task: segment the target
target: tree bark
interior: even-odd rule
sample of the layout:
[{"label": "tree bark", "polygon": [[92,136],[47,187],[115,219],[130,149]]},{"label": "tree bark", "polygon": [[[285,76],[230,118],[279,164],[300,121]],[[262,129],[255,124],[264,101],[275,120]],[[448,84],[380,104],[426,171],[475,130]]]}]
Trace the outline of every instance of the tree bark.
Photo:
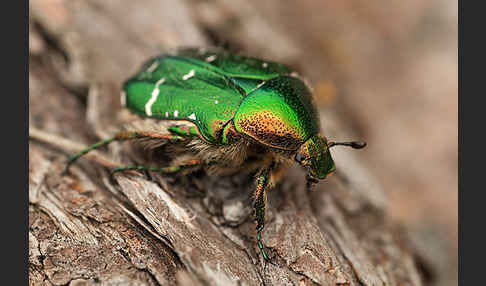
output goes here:
[{"label": "tree bark", "polygon": [[[284,180],[269,192],[264,240],[275,265],[263,262],[255,242],[256,235],[251,206],[253,179],[247,175],[216,177],[203,174],[179,178],[150,174],[119,173],[113,176],[102,165],[132,163],[134,156],[125,144],[113,143],[106,152],[96,152],[79,161],[68,173],[63,173],[67,156],[100,139],[110,137],[120,126],[119,88],[123,81],[134,73],[146,59],[176,46],[208,46],[223,42],[232,48],[291,64],[305,56],[287,36],[266,21],[264,15],[254,13],[246,1],[144,1],[56,1],[34,0],[30,2],[29,119],[30,124],[29,171],[29,277],[31,285],[366,285],[422,285],[424,279],[417,253],[410,249],[404,232],[386,219],[386,199],[384,192],[355,152],[337,149],[334,154],[338,170],[335,175],[317,185],[312,193],[305,192],[304,173],[297,167],[289,170]],[[320,114],[325,135],[335,138],[350,138],[353,133],[341,116],[329,110]]]}]

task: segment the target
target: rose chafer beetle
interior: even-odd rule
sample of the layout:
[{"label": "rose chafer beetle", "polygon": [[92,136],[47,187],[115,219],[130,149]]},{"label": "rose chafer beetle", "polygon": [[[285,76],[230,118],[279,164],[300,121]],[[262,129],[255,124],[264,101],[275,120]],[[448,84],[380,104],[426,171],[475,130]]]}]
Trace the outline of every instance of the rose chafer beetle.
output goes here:
[{"label": "rose chafer beetle", "polygon": [[[284,166],[295,160],[307,170],[308,187],[336,170],[329,148],[338,145],[350,146],[357,149],[365,147],[365,142],[330,142],[320,133],[319,116],[313,103],[310,90],[302,80],[285,65],[217,50],[195,49],[182,49],[170,54],[165,54],[147,61],[136,75],[123,84],[121,103],[143,120],[151,120],[152,124],[144,128],[142,123],[117,133],[112,138],[100,141],[68,159],[68,166],[80,157],[90,151],[115,141],[133,140],[152,141],[157,145],[167,142],[189,151],[191,156],[175,165],[161,168],[151,168],[140,166],[117,167],[114,172],[129,170],[146,170],[167,173],[174,173],[187,168],[200,167],[215,171],[229,168],[250,170],[257,173],[253,207],[255,211],[258,246],[265,260],[270,260],[262,243],[261,233],[264,227],[266,196],[273,175]],[[169,124],[168,128],[158,130],[157,123]]]}]

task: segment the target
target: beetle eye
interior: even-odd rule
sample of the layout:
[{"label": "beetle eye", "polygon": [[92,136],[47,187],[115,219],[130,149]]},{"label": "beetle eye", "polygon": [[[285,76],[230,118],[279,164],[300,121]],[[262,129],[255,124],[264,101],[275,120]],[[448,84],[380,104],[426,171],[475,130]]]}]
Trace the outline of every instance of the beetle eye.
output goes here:
[{"label": "beetle eye", "polygon": [[298,163],[302,163],[302,162],[305,158],[302,154],[298,153],[295,155],[295,159]]}]

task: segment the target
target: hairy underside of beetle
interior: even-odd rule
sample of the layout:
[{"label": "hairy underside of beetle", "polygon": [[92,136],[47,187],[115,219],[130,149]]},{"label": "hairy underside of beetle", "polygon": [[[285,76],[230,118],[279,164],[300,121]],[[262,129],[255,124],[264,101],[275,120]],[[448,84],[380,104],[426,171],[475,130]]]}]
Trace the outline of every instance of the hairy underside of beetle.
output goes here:
[{"label": "hairy underside of beetle", "polygon": [[[171,142],[171,140],[151,139],[138,139],[130,143],[143,147],[144,151],[150,155],[150,164],[159,164],[151,167],[161,167],[182,165],[186,162],[200,161],[202,164],[189,169],[188,172],[203,168],[208,173],[214,175],[227,175],[244,172],[250,174],[257,174],[264,167],[268,167],[273,166],[273,170],[272,183],[276,183],[283,173],[286,168],[292,161],[293,152],[276,150],[262,145],[254,141],[250,138],[242,138],[229,145],[218,145],[210,144],[206,142],[198,136],[185,137],[182,142]],[[165,121],[146,118],[133,121],[124,125],[124,131],[135,131],[152,132],[162,134],[166,134],[170,133],[169,128],[176,126],[183,128],[189,128],[194,126],[191,122],[185,121]],[[187,171],[181,174],[187,174]]]}]

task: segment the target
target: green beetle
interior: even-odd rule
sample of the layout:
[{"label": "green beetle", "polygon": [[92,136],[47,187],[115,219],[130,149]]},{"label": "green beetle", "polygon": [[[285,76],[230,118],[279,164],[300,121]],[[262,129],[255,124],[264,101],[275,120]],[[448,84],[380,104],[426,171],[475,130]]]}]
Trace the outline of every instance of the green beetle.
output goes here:
[{"label": "green beetle", "polygon": [[114,137],[92,145],[69,159],[68,166],[87,152],[115,141],[132,140],[148,140],[156,142],[167,142],[191,150],[192,157],[176,165],[162,168],[149,168],[141,166],[129,166],[117,168],[112,171],[145,170],[173,173],[189,167],[200,166],[213,170],[232,168],[256,168],[256,186],[253,206],[255,210],[258,246],[265,260],[269,259],[262,242],[261,233],[264,227],[266,192],[270,184],[270,178],[283,166],[294,160],[307,169],[308,186],[323,178],[336,169],[329,150],[332,146],[343,145],[358,149],[365,146],[365,142],[329,142],[320,132],[319,117],[312,100],[311,92],[304,82],[285,65],[218,50],[194,49],[190,48],[159,56],[147,61],[136,75],[124,83],[121,100],[123,105],[140,117],[159,122],[169,123],[169,127],[161,131],[156,128],[137,128],[118,132]]}]

